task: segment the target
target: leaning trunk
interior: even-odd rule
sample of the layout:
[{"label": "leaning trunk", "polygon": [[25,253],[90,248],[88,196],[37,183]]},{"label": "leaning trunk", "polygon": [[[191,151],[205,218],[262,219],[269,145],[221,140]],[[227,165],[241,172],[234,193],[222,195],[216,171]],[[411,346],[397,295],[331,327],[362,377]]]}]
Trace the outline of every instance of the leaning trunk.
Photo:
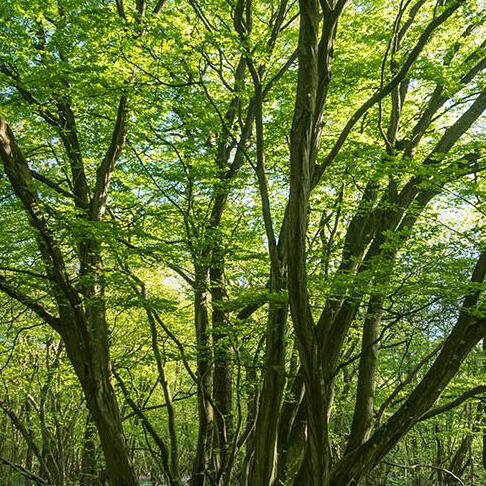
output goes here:
[{"label": "leaning trunk", "polygon": [[86,327],[81,335],[72,328],[67,329],[63,336],[66,346],[66,350],[81,384],[87,403],[88,409],[96,426],[105,458],[108,480],[111,486],[138,486],[138,480],[129,456],[129,452],[123,432],[120,414],[111,378],[111,368],[108,351],[108,342],[104,331],[100,337],[99,329]]},{"label": "leaning trunk", "polygon": [[82,453],[80,479],[80,486],[96,486],[97,482],[96,473],[96,451],[95,436],[96,430],[91,415],[88,415],[85,428]]},{"label": "leaning trunk", "polygon": [[214,410],[209,396],[212,380],[210,351],[209,344],[209,326],[207,309],[206,294],[204,290],[204,281],[199,280],[200,284],[196,284],[195,298],[195,323],[198,348],[197,366],[198,374],[198,408],[199,426],[197,448],[193,469],[193,474],[191,482],[191,486],[204,486],[208,484],[208,475],[212,474],[211,459],[212,443],[212,439],[214,427]]},{"label": "leaning trunk", "polygon": [[277,434],[279,423],[280,411],[285,383],[285,347],[284,340],[287,315],[287,305],[275,302],[270,304],[267,330],[267,337],[264,378],[256,424],[254,439],[254,450],[249,483],[253,486],[269,486],[273,484],[276,478],[277,468]]}]

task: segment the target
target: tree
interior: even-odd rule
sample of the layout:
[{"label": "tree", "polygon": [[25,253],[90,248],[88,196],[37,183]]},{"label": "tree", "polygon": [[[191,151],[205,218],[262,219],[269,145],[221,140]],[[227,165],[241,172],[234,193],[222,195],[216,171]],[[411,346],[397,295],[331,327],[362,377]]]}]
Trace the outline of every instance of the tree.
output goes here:
[{"label": "tree", "polygon": [[[450,1],[271,1],[107,2],[59,0],[45,3],[7,2],[1,7],[3,45],[0,63],[3,110],[0,120],[0,156],[3,167],[4,245],[14,250],[0,256],[0,287],[8,304],[30,313],[11,322],[23,334],[22,321],[46,324],[57,333],[59,357],[47,365],[47,375],[56,374],[65,353],[75,372],[88,409],[82,429],[83,478],[97,476],[95,424],[111,485],[137,485],[142,471],[177,486],[188,473],[192,485],[343,485],[388,482],[398,474],[431,475],[439,481],[460,481],[481,454],[482,408],[473,402],[483,395],[480,343],[485,333],[482,289],[486,269],[483,230],[485,70],[484,16],[480,2]],[[27,474],[61,484],[40,452],[26,414],[6,405],[3,413],[20,431],[30,455],[20,461],[5,459]],[[446,447],[442,434],[445,417],[451,417],[454,426],[468,422],[475,432]],[[419,437],[435,446],[436,455],[401,451]],[[466,418],[453,415],[456,407],[470,407]],[[49,379],[38,400],[52,387]],[[469,378],[478,386],[459,385]]]}]

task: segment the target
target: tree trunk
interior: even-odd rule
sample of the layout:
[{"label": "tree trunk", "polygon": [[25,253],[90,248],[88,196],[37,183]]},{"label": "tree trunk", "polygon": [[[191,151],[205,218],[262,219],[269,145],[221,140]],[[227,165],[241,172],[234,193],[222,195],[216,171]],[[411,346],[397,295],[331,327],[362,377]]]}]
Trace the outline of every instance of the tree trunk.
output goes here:
[{"label": "tree trunk", "polygon": [[95,435],[96,431],[91,415],[88,414],[86,421],[83,443],[80,477],[80,486],[97,486],[96,455]]},{"label": "tree trunk", "polygon": [[359,446],[368,439],[373,427],[375,388],[376,365],[378,348],[378,342],[382,309],[384,298],[380,295],[371,296],[366,318],[363,327],[362,345],[360,358],[356,400],[350,437],[347,445],[346,450],[350,451]]},{"label": "tree trunk", "polygon": [[138,486],[139,483],[129,456],[129,451],[124,437],[119,409],[112,382],[110,361],[108,355],[108,342],[106,338],[106,330],[101,334],[92,328],[93,335],[86,329],[83,336],[75,332],[72,327],[66,329],[63,334],[67,353],[73,365],[85,395],[89,411],[97,428],[105,458],[107,478],[111,486]]},{"label": "tree trunk", "polygon": [[[486,427],[483,428],[482,439],[482,466],[485,471],[486,471]],[[483,356],[483,360],[485,360],[485,363],[483,364],[483,368],[486,368],[486,338],[483,338],[482,343]],[[483,401],[483,427],[486,423],[486,401]]]},{"label": "tree trunk", "polygon": [[224,276],[222,256],[219,247],[213,251],[213,260],[210,270],[210,285],[211,291],[214,364],[213,395],[218,411],[215,422],[217,426],[216,433],[217,446],[218,452],[213,451],[216,456],[213,460],[220,476],[220,480],[230,472],[224,470],[232,465],[227,464],[230,443],[232,434],[232,380],[231,347],[229,342],[228,323],[223,308],[225,292],[224,287]]},{"label": "tree trunk", "polygon": [[272,302],[270,306],[267,328],[265,366],[263,382],[255,430],[253,458],[251,465],[249,485],[254,486],[271,486],[275,482],[277,471],[277,434],[285,381],[285,346],[284,339],[288,308],[287,304]]},{"label": "tree trunk", "polygon": [[198,410],[199,424],[197,448],[193,469],[193,473],[191,481],[191,486],[204,486],[208,484],[208,475],[212,474],[211,460],[214,425],[214,411],[209,394],[211,390],[212,376],[210,351],[209,342],[209,325],[207,307],[206,294],[204,288],[206,281],[199,276],[197,280],[194,299],[195,311],[195,322],[197,345],[198,345],[197,368],[199,382],[198,385]]}]

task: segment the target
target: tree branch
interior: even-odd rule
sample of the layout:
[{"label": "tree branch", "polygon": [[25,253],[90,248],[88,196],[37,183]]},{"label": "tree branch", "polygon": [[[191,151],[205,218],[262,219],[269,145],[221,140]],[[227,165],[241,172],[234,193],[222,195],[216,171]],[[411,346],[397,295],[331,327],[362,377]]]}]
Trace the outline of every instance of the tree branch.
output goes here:
[{"label": "tree branch", "polygon": [[61,320],[46,309],[33,298],[20,292],[17,287],[12,285],[5,280],[4,277],[0,276],[0,290],[14,299],[24,305],[40,317],[44,321],[52,327],[57,330],[61,327]]},{"label": "tree branch", "polygon": [[448,19],[464,2],[464,0],[459,0],[454,3],[440,15],[430,22],[422,34],[401,68],[394,77],[381,89],[374,94],[358,108],[348,121],[331,150],[320,165],[316,165],[313,175],[312,186],[317,185],[322,175],[326,169],[335,158],[344,144],[355,125],[368,109],[391,93],[407,75],[410,69],[426,45],[428,41],[436,29]]},{"label": "tree branch", "polygon": [[465,392],[461,395],[452,401],[440,406],[435,407],[431,409],[422,416],[418,421],[423,421],[431,418],[448,411],[453,409],[460,405],[469,399],[477,396],[486,392],[486,385],[481,385]]},{"label": "tree branch", "polygon": [[109,186],[113,171],[122,151],[125,142],[127,127],[128,110],[127,105],[127,98],[123,94],[120,99],[117,113],[117,117],[110,145],[102,162],[97,171],[95,189],[91,204],[91,216],[93,220],[100,221],[104,213],[105,209]]},{"label": "tree branch", "polygon": [[0,456],[0,463],[5,465],[13,469],[18,472],[23,476],[32,481],[39,486],[47,486],[48,483],[40,477],[29,471],[22,466],[9,461],[3,457]]}]

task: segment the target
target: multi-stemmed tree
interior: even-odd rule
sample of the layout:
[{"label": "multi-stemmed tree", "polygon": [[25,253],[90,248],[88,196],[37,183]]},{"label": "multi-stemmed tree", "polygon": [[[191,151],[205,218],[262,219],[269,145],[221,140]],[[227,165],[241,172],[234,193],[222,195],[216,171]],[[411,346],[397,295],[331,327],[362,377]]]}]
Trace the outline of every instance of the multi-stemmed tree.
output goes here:
[{"label": "multi-stemmed tree", "polygon": [[[153,462],[172,485],[179,484],[189,470],[192,485],[349,485],[363,482],[408,433],[484,392],[481,384],[453,394],[452,398],[436,403],[486,333],[481,294],[486,267],[480,219],[482,215],[486,52],[481,1],[350,1],[345,0],[158,2],[58,2],[6,2],[0,8],[2,23],[0,150],[6,251],[2,253],[0,288],[6,296],[57,332],[82,388],[89,415],[96,427],[105,459],[107,479],[114,485],[136,485],[141,468],[122,427],[120,403],[126,404],[143,428]],[[473,464],[473,441],[465,438],[453,459],[442,464],[438,431],[436,477],[449,482],[463,472],[467,447]],[[150,352],[155,381],[144,400],[132,397],[144,377],[126,339]],[[196,392],[187,394],[195,417],[180,414],[173,395],[174,373]],[[133,337],[117,333],[117,312],[131,312],[138,325],[129,328]],[[161,428],[149,403],[156,396],[162,400],[167,425]],[[477,435],[481,433],[483,409],[478,405],[470,420]],[[462,227],[452,213],[460,200],[462,214],[477,220]],[[409,359],[409,371],[393,387],[389,383]],[[160,278],[171,288],[169,300],[161,295]],[[35,477],[51,480],[42,466]],[[465,238],[456,238],[443,219]],[[32,459],[22,473],[33,472]],[[115,372],[109,350],[115,350]],[[117,399],[112,374],[121,393]],[[483,372],[479,361],[472,374]],[[190,447],[182,436],[194,439]]]}]

